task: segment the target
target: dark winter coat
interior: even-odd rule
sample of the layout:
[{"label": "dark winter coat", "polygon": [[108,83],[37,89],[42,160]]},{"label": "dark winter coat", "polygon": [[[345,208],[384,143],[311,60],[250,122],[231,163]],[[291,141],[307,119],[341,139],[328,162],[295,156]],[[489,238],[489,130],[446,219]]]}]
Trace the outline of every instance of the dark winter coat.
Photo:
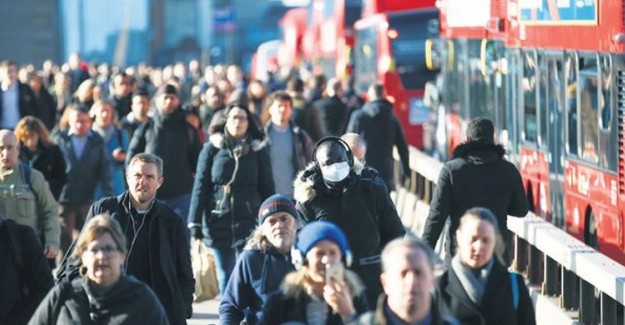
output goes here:
[{"label": "dark winter coat", "polygon": [[[165,204],[156,199],[145,218],[150,220],[149,226],[150,250],[149,255],[151,276],[153,284],[151,288],[157,296],[166,312],[171,324],[186,324],[186,319],[192,317],[192,303],[195,283],[191,267],[190,248],[185,227],[181,218]],[[120,196],[104,198],[94,203],[88,213],[86,222],[96,215],[105,213],[110,215],[121,224],[122,230],[132,226],[129,192],[126,192]],[[58,275],[60,278],[71,279],[77,276],[80,264],[67,263],[66,259],[63,266],[65,274]],[[73,244],[66,255],[71,255],[74,248]],[[127,238],[130,252],[130,246],[133,238]]]},{"label": "dark winter coat", "polygon": [[[19,119],[25,116],[34,115],[35,107],[35,98],[31,89],[29,86],[18,81],[16,81],[17,88],[18,94],[18,101]],[[2,120],[4,111],[3,102],[2,98],[4,93],[0,87],[0,121]]]},{"label": "dark winter coat", "polygon": [[80,159],[76,158],[70,135],[65,131],[61,131],[55,134],[54,138],[60,149],[64,157],[66,166],[67,182],[63,188],[59,197],[59,203],[65,203],[77,205],[83,205],[93,203],[96,186],[100,183],[104,195],[112,195],[112,181],[111,170],[109,166],[109,160],[105,145],[101,137],[92,131],[89,131],[87,143]]},{"label": "dark winter coat", "polygon": [[[266,304],[263,309],[262,317],[259,323],[264,325],[283,324],[307,324],[306,307],[312,298],[309,294],[304,283],[306,276],[304,271],[300,270],[291,273],[286,276],[280,290],[270,295]],[[346,269],[345,278],[346,282],[352,297],[353,306],[356,311],[356,315],[361,315],[369,310],[367,300],[364,294],[364,289],[357,276],[352,272]],[[328,311],[326,325],[339,325],[343,324],[341,317],[328,306]]]},{"label": "dark winter coat", "polygon": [[366,160],[367,164],[376,169],[390,190],[395,190],[394,170],[393,147],[396,147],[399,154],[402,168],[401,175],[408,176],[410,172],[409,157],[408,148],[403,130],[396,116],[393,112],[393,104],[384,99],[369,102],[359,110],[354,111],[350,119],[346,132],[351,132],[359,134],[367,143],[367,149]]},{"label": "dark winter coat", "polygon": [[[262,201],[273,194],[275,190],[268,149],[265,142],[258,140],[245,141],[243,152],[238,161],[237,175],[233,175],[236,164],[235,158],[232,148],[228,147],[223,133],[218,133],[211,136],[200,153],[192,195],[188,220],[190,227],[203,227],[203,232],[206,244],[210,246],[215,241],[236,246],[243,246],[245,241],[257,224],[257,214]],[[225,187],[230,181],[230,194],[225,196]]]},{"label": "dark winter coat", "polygon": [[328,192],[320,171],[313,162],[303,171],[299,173],[295,181],[295,197],[300,215],[304,221],[326,220],[335,223],[342,229],[346,236],[355,261],[351,267],[363,281],[367,289],[367,296],[372,306],[381,292],[381,287],[379,280],[381,269],[379,256],[383,247],[391,240],[404,235],[405,231],[394,205],[389,196],[387,189],[377,181],[362,174],[363,166],[356,160],[349,175],[349,179],[342,192],[338,194]]},{"label": "dark winter coat", "polygon": [[329,136],[341,136],[345,131],[347,120],[347,109],[345,105],[337,95],[332,97],[324,98],[318,100],[313,103],[313,106],[316,110],[318,114],[320,122],[322,134],[322,137]]},{"label": "dark winter coat", "polygon": [[[348,325],[391,325],[395,324],[391,318],[389,320],[387,298],[386,294],[382,294],[379,299],[375,311],[368,312],[362,315],[356,320],[353,322],[348,323]],[[435,303],[432,301],[431,312],[430,311],[431,320],[430,325],[460,325],[457,321],[451,317],[441,315]]]},{"label": "dark winter coat", "polygon": [[44,146],[41,142],[38,146],[36,151],[32,152],[22,144],[20,148],[20,153],[19,157],[22,162],[41,172],[48,183],[50,189],[55,199],[58,201],[63,187],[67,183],[66,166],[65,160],[61,151],[57,145],[51,144]]},{"label": "dark winter coat", "polygon": [[292,110],[291,121],[293,122],[302,129],[306,131],[313,141],[316,142],[321,139],[322,135],[321,127],[318,112],[313,106],[309,104],[300,96],[292,96],[293,106]]},{"label": "dark winter coat", "polygon": [[479,306],[470,299],[454,270],[450,268],[439,278],[435,292],[435,302],[441,312],[454,317],[464,325],[531,325],[535,324],[535,316],[531,298],[522,276],[516,273],[519,298],[518,306],[515,310],[511,279],[507,269],[500,262],[495,262],[488,277],[481,302]]},{"label": "dark winter coat", "polygon": [[11,220],[7,220],[0,217],[0,324],[7,325],[18,325],[25,324],[54,284],[53,278],[43,253],[43,249],[31,227],[20,225]]},{"label": "dark winter coat", "polygon": [[294,270],[289,254],[282,254],[265,243],[257,243],[258,247],[243,251],[239,257],[221,299],[219,310],[220,323],[225,324],[238,324],[244,319],[248,325],[255,325],[261,317],[263,307],[267,302],[269,295],[280,288],[280,285],[288,273]]},{"label": "dark winter coat", "polygon": [[[28,324],[32,325],[75,324],[98,324],[119,325],[148,324],[163,325],[170,324],[160,303],[152,291],[143,283],[131,276],[122,276],[116,283],[103,294],[97,294],[84,278],[80,278],[70,283],[62,283],[58,285],[48,294],[39,307]],[[92,315],[97,317],[97,321],[93,322]]]},{"label": "dark winter coat", "polygon": [[507,221],[507,215],[522,217],[528,213],[528,203],[525,193],[521,176],[515,166],[503,158],[505,151],[502,146],[490,143],[474,142],[468,142],[457,147],[454,152],[452,160],[443,165],[434,193],[422,238],[434,247],[442,231],[447,218],[450,217],[450,226],[447,236],[447,253],[451,256],[455,250],[455,235],[461,217],[469,209],[476,207],[484,207],[490,209],[497,218],[499,229],[506,243],[508,238]]},{"label": "dark winter coat", "polygon": [[54,98],[46,89],[42,88],[39,92],[39,95],[33,92],[34,100],[33,106],[33,110],[32,115],[40,119],[48,129],[48,130],[52,130],[54,128],[56,121],[56,104]]},{"label": "dark winter coat", "polygon": [[190,193],[193,186],[193,174],[197,163],[198,155],[201,149],[201,142],[197,130],[187,122],[185,112],[179,108],[169,115],[156,114],[153,118],[138,128],[135,132],[131,141],[127,157],[127,163],[138,153],[144,152],[154,154],[163,159],[164,163],[163,179],[165,180],[157,193],[157,197],[163,199],[174,198]]}]

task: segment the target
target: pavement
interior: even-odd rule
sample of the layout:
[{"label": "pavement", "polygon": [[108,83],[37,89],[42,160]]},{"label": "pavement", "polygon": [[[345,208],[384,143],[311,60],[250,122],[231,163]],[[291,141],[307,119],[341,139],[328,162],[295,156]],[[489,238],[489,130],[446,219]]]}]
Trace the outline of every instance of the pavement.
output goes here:
[{"label": "pavement", "polygon": [[213,324],[216,325],[219,323],[218,308],[220,300],[218,298],[206,301],[199,303],[193,303],[193,318],[188,320],[187,325],[209,325]]}]

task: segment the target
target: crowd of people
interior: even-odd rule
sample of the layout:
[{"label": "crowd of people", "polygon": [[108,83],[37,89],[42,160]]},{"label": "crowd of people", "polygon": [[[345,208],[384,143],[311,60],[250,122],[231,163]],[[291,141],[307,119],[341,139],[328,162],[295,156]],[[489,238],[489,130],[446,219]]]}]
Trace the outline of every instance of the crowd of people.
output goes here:
[{"label": "crowd of people", "polygon": [[[494,150],[482,164],[494,173],[510,173],[509,181],[490,184],[499,199],[468,199],[458,208],[448,193],[462,189],[448,179],[458,177],[462,164],[452,162],[436,193],[423,242],[405,231],[389,193],[409,179],[409,156],[404,133],[381,84],[371,84],[366,103],[353,87],[353,79],[341,80],[315,75],[303,80],[295,76],[276,82],[249,80],[238,65],[214,65],[201,69],[197,61],[158,68],[141,65],[124,69],[84,61],[76,53],[60,68],[46,61],[41,69],[4,60],[0,65],[0,235],[0,287],[0,324],[108,324],[184,324],[192,315],[194,286],[189,239],[200,239],[214,253],[221,297],[219,312],[222,324],[280,324],[290,322],[320,324],[533,324],[533,308],[521,276],[507,276],[505,213],[522,216],[528,211],[509,165],[502,161],[487,122],[479,121],[465,146],[477,151]],[[436,281],[434,254],[430,246],[435,244],[447,217],[454,226],[446,272]],[[391,154],[394,146],[400,155],[400,169],[396,172]],[[476,160],[467,152],[457,159]]]}]

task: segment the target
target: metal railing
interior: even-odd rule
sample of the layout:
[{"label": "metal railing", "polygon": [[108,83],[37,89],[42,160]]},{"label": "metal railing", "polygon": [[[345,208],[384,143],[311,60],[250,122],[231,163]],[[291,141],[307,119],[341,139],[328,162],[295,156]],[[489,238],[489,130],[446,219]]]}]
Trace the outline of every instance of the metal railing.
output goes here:
[{"label": "metal railing", "polygon": [[[559,324],[568,317],[571,324],[625,324],[623,308],[625,301],[625,266],[619,264],[541,218],[530,212],[525,218],[508,217],[508,227],[514,236],[514,257],[512,268],[524,274],[532,292],[538,320],[543,319],[544,323]],[[393,197],[402,220],[415,234],[420,235],[424,225],[435,184],[443,164],[431,157],[411,147],[410,152],[411,181],[409,187],[398,188]],[[560,309],[562,315],[554,316],[547,306],[543,308],[545,301],[550,301]],[[561,317],[559,321],[552,321]],[[396,162],[399,156],[395,155]]]}]

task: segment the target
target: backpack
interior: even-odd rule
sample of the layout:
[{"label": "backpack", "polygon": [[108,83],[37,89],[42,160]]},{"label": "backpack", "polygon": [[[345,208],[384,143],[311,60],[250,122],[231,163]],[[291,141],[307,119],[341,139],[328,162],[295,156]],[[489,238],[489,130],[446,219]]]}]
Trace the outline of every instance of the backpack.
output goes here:
[{"label": "backpack", "polygon": [[24,163],[19,162],[18,166],[20,174],[20,175],[22,179],[28,186],[30,190],[33,194],[35,196],[35,200],[37,200],[37,194],[32,185],[32,171],[30,166]]}]

